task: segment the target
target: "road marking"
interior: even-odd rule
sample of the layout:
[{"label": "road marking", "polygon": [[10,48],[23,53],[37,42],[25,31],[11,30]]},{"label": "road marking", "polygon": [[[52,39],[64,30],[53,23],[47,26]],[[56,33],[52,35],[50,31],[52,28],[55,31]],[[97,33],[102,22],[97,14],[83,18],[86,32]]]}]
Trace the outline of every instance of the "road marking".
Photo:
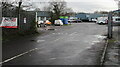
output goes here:
[{"label": "road marking", "polygon": [[61,39],[62,38],[59,38],[55,40],[53,41],[57,41]]},{"label": "road marking", "polygon": [[50,58],[50,60],[54,60],[58,58]]},{"label": "road marking", "polygon": [[77,33],[78,32],[75,32],[69,35],[70,36],[71,36]]},{"label": "road marking", "polygon": [[57,33],[53,33],[51,34],[55,34]]},{"label": "road marking", "polygon": [[57,41],[64,38],[59,38],[53,41]]},{"label": "road marking", "polygon": [[0,62],[0,65],[4,63],[8,62],[17,58],[29,53],[35,51],[36,50],[40,50],[37,48],[33,48],[35,49],[32,49],[23,53],[20,54],[8,59],[2,62]]},{"label": "road marking", "polygon": [[46,40],[37,40],[38,44],[40,42],[44,42]]}]

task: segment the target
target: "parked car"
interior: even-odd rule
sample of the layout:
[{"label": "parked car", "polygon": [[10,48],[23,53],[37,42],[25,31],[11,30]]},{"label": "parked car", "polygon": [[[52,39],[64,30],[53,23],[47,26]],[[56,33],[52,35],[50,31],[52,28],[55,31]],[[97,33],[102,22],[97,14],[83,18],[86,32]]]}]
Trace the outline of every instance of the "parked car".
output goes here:
[{"label": "parked car", "polygon": [[97,22],[97,19],[92,19],[93,22]]},{"label": "parked car", "polygon": [[79,19],[76,19],[77,24],[78,23],[83,21]]},{"label": "parked car", "polygon": [[63,24],[64,23],[60,20],[55,20],[55,24],[54,22],[55,26],[62,26]]},{"label": "parked car", "polygon": [[79,19],[69,19],[68,22],[74,22],[76,23],[83,22]]},{"label": "parked car", "polygon": [[52,23],[48,20],[46,20],[45,23],[45,25],[51,25]]},{"label": "parked car", "polygon": [[99,24],[107,24],[107,21],[108,17],[98,17],[96,23]]},{"label": "parked car", "polygon": [[39,19],[37,26],[40,27],[44,27],[45,25],[44,26],[44,21],[40,20]]}]

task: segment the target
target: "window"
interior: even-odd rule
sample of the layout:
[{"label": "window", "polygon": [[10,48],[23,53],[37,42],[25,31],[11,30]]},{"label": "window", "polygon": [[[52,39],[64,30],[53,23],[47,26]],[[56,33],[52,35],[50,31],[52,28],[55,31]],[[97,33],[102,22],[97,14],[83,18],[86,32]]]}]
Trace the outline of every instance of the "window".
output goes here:
[{"label": "window", "polygon": [[120,18],[116,18],[116,21],[120,21]]}]

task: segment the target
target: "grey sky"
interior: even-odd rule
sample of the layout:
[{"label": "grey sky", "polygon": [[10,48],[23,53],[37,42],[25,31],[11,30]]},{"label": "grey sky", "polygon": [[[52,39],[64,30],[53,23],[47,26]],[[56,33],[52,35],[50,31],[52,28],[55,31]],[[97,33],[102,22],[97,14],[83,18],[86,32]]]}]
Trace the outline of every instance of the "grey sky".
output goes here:
[{"label": "grey sky", "polygon": [[[67,5],[69,8],[72,8],[74,12],[75,11],[75,12],[94,12],[94,11],[111,11],[111,10],[116,10],[118,7],[117,7],[117,2],[115,2],[114,0],[65,0],[67,2]],[[32,0],[32,2],[40,2],[41,1],[41,2],[46,2],[50,0]],[[43,4],[41,3],[41,5],[36,3],[37,6],[40,7],[40,6],[48,5],[44,3]],[[37,5],[40,5],[40,6]]]},{"label": "grey sky", "polygon": [[[73,8],[74,11],[79,12],[88,12],[101,11],[107,11],[116,10],[117,8],[117,3],[113,0],[76,0],[72,1],[74,0],[69,0],[69,1],[68,6],[72,8]],[[74,1],[75,1],[75,2],[74,3]],[[68,1],[68,0],[67,0],[67,1]]]},{"label": "grey sky", "polygon": [[[67,7],[68,7],[73,9],[73,11],[78,12],[88,12],[101,11],[107,11],[116,10],[117,8],[117,2],[116,2],[113,0],[65,0],[67,3]],[[42,11],[42,7],[46,6],[48,4],[45,2],[49,2],[51,0],[24,0],[22,1],[27,3],[28,1],[35,5],[35,7],[39,7]]]}]

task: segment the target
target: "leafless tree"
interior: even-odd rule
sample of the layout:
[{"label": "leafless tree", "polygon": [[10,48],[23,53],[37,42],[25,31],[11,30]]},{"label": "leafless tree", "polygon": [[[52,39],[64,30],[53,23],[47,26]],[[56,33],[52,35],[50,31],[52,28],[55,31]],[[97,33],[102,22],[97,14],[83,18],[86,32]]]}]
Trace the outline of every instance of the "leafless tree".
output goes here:
[{"label": "leafless tree", "polygon": [[108,14],[108,12],[106,11],[95,11],[94,13],[104,14]]},{"label": "leafless tree", "polygon": [[66,9],[66,2],[63,0],[53,0],[49,2],[49,5],[48,10],[52,12],[51,17],[53,20],[60,18],[58,17],[66,13],[65,11]]}]

